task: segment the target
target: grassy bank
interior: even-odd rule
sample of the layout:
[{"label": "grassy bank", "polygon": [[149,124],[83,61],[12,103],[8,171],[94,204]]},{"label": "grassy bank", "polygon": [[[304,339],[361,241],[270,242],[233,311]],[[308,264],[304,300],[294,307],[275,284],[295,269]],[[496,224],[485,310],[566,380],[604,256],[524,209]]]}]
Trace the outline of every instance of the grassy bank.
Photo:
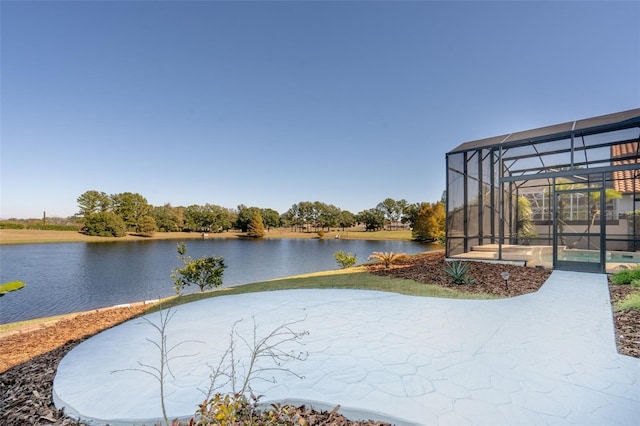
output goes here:
[{"label": "grassy bank", "polygon": [[[473,294],[445,288],[435,285],[429,285],[410,280],[375,275],[365,272],[365,268],[361,266],[353,268],[307,274],[299,276],[254,283],[218,289],[202,293],[195,293],[167,298],[163,300],[161,304],[151,305],[146,312],[152,312],[158,310],[160,306],[166,308],[209,298],[258,292],[298,289],[352,289],[382,291],[416,296],[467,299],[490,299],[495,297],[487,294]],[[77,315],[76,313],[60,316],[36,319],[8,324],[0,325],[0,333],[4,333],[21,328],[30,326],[34,327]]]},{"label": "grassy bank", "polygon": [[308,276],[287,278],[255,283],[215,290],[203,293],[194,293],[166,299],[159,305],[152,306],[149,311],[157,311],[159,307],[166,308],[209,298],[222,296],[271,291],[298,289],[351,289],[381,291],[416,296],[461,299],[492,299],[496,297],[486,294],[474,294],[433,285],[425,284],[410,280],[370,274],[363,271],[363,268],[354,268],[353,273],[338,271],[334,274],[328,273],[308,274]]},{"label": "grassy bank", "polygon": [[[0,245],[13,244],[51,243],[66,242],[103,242],[126,241],[167,240],[178,240],[203,239],[202,233],[194,232],[156,232],[152,237],[143,237],[131,234],[121,238],[88,236],[74,231],[64,231],[13,229],[0,229]],[[325,232],[324,238],[331,239],[337,236],[342,239],[381,240],[392,240],[411,241],[411,231],[407,230],[393,231],[375,231],[351,230],[349,231],[337,231]],[[277,228],[267,232],[264,238],[296,238],[315,239],[319,238],[317,233],[311,232],[293,232],[287,228]],[[237,238],[246,235],[240,232],[225,232],[221,233],[210,233],[205,235],[204,239],[225,238]]]}]

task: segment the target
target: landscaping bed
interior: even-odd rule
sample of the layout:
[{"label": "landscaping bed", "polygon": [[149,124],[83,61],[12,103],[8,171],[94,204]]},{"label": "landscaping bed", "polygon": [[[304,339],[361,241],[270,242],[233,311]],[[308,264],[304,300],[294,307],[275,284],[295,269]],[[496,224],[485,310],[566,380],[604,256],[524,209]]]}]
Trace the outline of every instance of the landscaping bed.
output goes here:
[{"label": "landscaping bed", "polygon": [[[0,339],[0,424],[9,426],[18,425],[77,425],[75,421],[64,417],[64,413],[55,409],[51,401],[53,379],[59,362],[67,352],[91,335],[141,314],[144,306],[118,308],[91,312],[62,320],[48,326],[10,335]],[[475,280],[473,285],[455,285],[443,270],[445,263],[443,252],[435,252],[410,257],[387,269],[382,265],[368,266],[370,272],[379,275],[388,275],[443,286],[468,292],[486,293],[500,297],[512,297],[537,291],[551,274],[546,270],[476,262],[471,262],[468,274]],[[617,345],[619,353],[640,358],[640,310],[614,313]],[[382,425],[385,423],[349,421],[336,412],[317,412],[300,406],[308,425],[349,426],[365,426]],[[638,289],[627,286],[609,285],[611,298],[615,301]],[[504,271],[509,272],[508,286],[499,274]]]},{"label": "landscaping bed", "polygon": [[[444,252],[433,252],[410,257],[398,262],[393,268],[385,269],[383,265],[369,265],[369,272],[379,275],[386,275],[413,280],[426,283],[434,283],[444,287],[455,288],[468,292],[477,293],[486,293],[500,297],[511,297],[537,291],[551,274],[550,270],[480,262],[470,262],[468,275],[475,280],[474,285],[457,285],[453,283],[450,277],[444,270],[445,264]],[[617,349],[620,354],[640,358],[640,310],[633,309],[625,311],[613,313]],[[628,285],[615,285],[609,281],[609,289],[612,306],[630,294],[640,292],[640,288],[635,288]],[[509,272],[508,289],[500,274],[505,271]]]}]

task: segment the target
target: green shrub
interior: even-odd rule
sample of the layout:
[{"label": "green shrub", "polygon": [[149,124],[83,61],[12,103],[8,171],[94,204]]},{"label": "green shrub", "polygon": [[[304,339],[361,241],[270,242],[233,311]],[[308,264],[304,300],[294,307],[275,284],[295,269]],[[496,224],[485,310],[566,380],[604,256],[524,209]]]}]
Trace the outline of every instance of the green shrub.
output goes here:
[{"label": "green shrub", "polygon": [[[254,397],[254,401],[250,401],[242,394],[224,394],[216,393],[213,397],[202,403],[197,411],[197,419],[192,419],[190,424],[197,426],[225,426],[248,425],[273,426],[294,426],[307,424],[301,416],[305,410],[291,405],[272,404],[269,408],[263,410],[257,409],[259,397]],[[183,425],[179,421],[177,425]]]},{"label": "green shrub", "polygon": [[631,284],[632,281],[636,280],[640,280],[640,266],[633,269],[622,270],[612,275],[610,279],[613,284],[620,285],[626,285]]},{"label": "green shrub", "polygon": [[444,269],[444,270],[452,279],[455,284],[460,285],[464,284],[471,285],[475,282],[472,278],[467,276],[467,274],[471,265],[469,263],[465,263],[461,261],[449,261]]},{"label": "green shrub", "polygon": [[211,289],[221,286],[223,282],[223,272],[226,267],[223,257],[206,256],[199,259],[193,259],[187,255],[186,243],[178,243],[177,250],[180,259],[184,263],[184,268],[178,268],[172,271],[171,277],[174,282],[174,287],[177,294],[186,287],[195,284],[200,288],[200,292],[204,292],[205,289]]},{"label": "green shrub", "polygon": [[640,279],[635,279],[630,282],[631,287],[639,288],[640,286]]},{"label": "green shrub", "polygon": [[212,398],[201,404],[198,411],[199,419],[195,424],[199,426],[203,426],[213,424],[218,424],[222,426],[231,426],[242,420],[253,420],[254,415],[252,406],[245,396],[241,394],[237,394],[233,395],[216,393]]},{"label": "green shrub", "polygon": [[71,225],[29,225],[28,224],[27,229],[32,230],[43,230],[64,231],[78,231],[78,227]]},{"label": "green shrub", "polygon": [[334,253],[334,257],[340,266],[344,269],[354,266],[357,262],[357,258],[354,254],[340,250],[340,251]]},{"label": "green shrub", "polygon": [[126,226],[123,220],[113,212],[101,212],[90,215],[85,219],[84,230],[85,234],[92,236],[121,237],[126,236]]},{"label": "green shrub", "polygon": [[24,225],[23,224],[8,222],[0,222],[0,229],[24,229]]}]

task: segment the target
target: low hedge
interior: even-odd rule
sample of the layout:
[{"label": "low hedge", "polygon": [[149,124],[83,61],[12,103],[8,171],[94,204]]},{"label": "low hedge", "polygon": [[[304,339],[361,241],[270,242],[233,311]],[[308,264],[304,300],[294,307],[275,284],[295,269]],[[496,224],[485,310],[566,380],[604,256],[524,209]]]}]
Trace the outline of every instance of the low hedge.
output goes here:
[{"label": "low hedge", "polygon": [[24,229],[24,225],[22,224],[7,222],[0,222],[0,229]]},{"label": "low hedge", "polygon": [[79,231],[79,228],[77,226],[69,225],[29,225],[25,228],[31,230],[43,230],[64,231]]}]

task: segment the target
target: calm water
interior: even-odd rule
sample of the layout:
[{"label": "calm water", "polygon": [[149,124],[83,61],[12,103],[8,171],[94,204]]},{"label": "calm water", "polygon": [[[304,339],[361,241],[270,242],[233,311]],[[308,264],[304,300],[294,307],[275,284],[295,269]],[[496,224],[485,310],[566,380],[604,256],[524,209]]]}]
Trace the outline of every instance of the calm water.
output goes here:
[{"label": "calm water", "polygon": [[[181,266],[176,251],[176,241],[145,241],[139,242],[42,244],[0,246],[0,282],[20,280],[28,284],[24,289],[0,297],[0,324],[41,317],[99,308],[125,303],[155,299],[175,294],[170,276],[171,270]],[[188,255],[197,258],[207,255],[223,256],[228,267],[224,273],[224,287],[305,273],[339,268],[333,256],[336,251],[342,250],[356,254],[359,263],[364,263],[373,251],[403,252],[408,254],[431,250],[432,246],[410,242],[392,241],[323,240],[291,239],[251,240],[213,239],[187,241]],[[199,290],[195,286],[188,293]]]}]

